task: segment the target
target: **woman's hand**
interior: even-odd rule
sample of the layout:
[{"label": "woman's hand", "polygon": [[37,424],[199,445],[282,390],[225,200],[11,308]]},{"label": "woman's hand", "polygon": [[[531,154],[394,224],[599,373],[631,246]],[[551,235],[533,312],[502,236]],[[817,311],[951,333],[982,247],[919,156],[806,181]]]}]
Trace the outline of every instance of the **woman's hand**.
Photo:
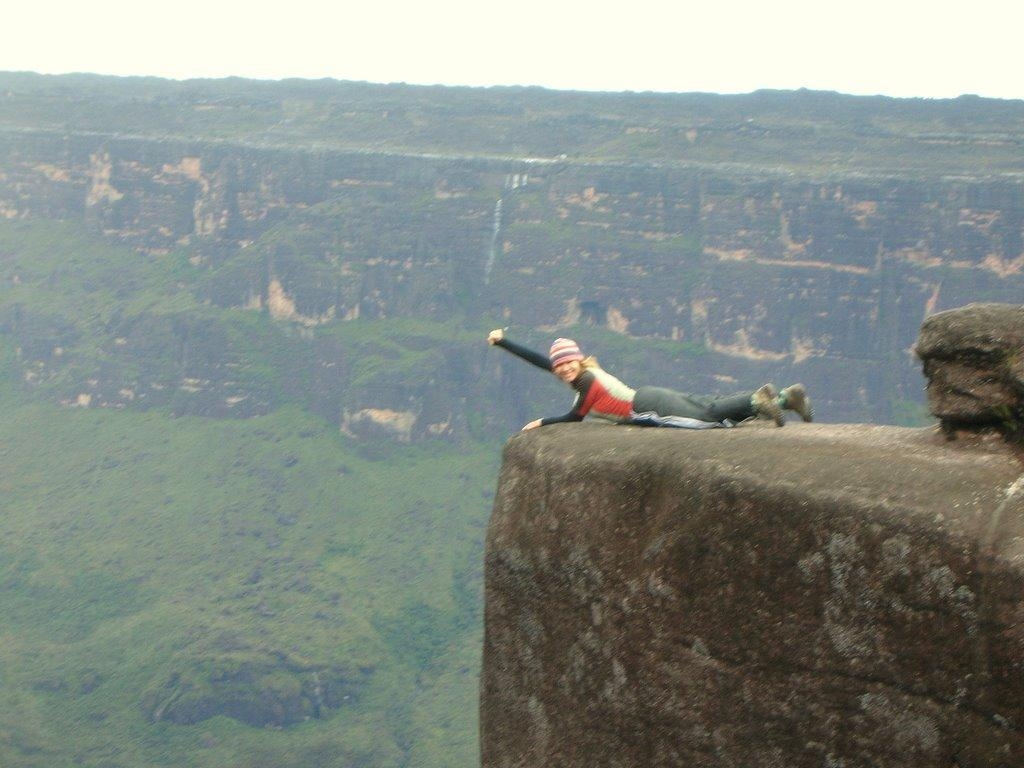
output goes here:
[{"label": "woman's hand", "polygon": [[521,431],[525,431],[534,429],[542,426],[541,419],[536,419],[523,426]]},{"label": "woman's hand", "polygon": [[495,329],[490,332],[487,338],[488,345],[493,345],[504,338],[504,334],[503,329]]}]

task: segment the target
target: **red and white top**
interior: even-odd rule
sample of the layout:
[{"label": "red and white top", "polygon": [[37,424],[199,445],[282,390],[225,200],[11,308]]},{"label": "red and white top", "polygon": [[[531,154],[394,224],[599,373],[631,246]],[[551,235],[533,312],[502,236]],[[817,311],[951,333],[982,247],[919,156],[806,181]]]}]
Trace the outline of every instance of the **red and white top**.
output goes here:
[{"label": "red and white top", "polygon": [[542,420],[542,424],[560,421],[570,421],[581,420],[588,415],[619,422],[628,420],[632,412],[635,391],[614,376],[599,368],[588,368],[571,385],[578,392],[571,411],[563,417],[547,418]]}]

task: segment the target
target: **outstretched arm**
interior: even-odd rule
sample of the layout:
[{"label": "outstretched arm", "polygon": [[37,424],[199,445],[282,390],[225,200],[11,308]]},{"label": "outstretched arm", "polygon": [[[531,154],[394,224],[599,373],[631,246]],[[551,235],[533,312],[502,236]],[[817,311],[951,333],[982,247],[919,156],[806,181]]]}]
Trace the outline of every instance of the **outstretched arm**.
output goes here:
[{"label": "outstretched arm", "polygon": [[487,338],[488,344],[495,346],[499,346],[527,362],[537,367],[549,372],[552,370],[550,362],[546,356],[534,351],[528,349],[505,338],[502,328],[491,331]]},{"label": "outstretched arm", "polygon": [[[502,328],[491,331],[487,339],[489,345],[501,347],[531,364],[551,373],[552,369],[549,359],[541,354],[521,346],[505,338]],[[571,411],[561,416],[536,419],[521,427],[523,431],[534,429],[548,424],[580,421],[584,418],[584,414],[581,410],[581,404],[584,398],[578,393]],[[589,387],[591,379],[587,378],[585,387]]]}]

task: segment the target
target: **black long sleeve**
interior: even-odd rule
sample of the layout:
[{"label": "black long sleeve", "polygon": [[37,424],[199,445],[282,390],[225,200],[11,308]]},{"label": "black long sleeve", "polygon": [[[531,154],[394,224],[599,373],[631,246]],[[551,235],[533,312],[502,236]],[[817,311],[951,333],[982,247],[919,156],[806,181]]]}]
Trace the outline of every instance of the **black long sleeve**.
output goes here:
[{"label": "black long sleeve", "polygon": [[563,415],[555,417],[545,417],[540,420],[542,426],[558,423],[578,422],[583,420],[583,415],[579,413],[578,409],[574,407],[573,410]]},{"label": "black long sleeve", "polygon": [[533,365],[546,371],[551,372],[552,368],[548,357],[539,353],[522,346],[506,338],[495,341],[495,346],[500,346],[521,359]]}]

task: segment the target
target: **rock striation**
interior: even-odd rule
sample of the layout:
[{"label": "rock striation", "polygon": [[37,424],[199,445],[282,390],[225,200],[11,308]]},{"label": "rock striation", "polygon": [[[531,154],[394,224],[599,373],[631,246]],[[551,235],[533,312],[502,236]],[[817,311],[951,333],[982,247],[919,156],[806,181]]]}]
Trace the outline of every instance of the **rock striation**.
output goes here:
[{"label": "rock striation", "polygon": [[792,423],[782,430],[758,423],[705,432],[585,424],[552,426],[515,436],[507,443],[486,545],[486,598],[480,719],[483,768],[742,766],[746,768],[1016,766],[1024,764],[1024,468],[997,432],[966,433],[949,443],[939,429]]}]

